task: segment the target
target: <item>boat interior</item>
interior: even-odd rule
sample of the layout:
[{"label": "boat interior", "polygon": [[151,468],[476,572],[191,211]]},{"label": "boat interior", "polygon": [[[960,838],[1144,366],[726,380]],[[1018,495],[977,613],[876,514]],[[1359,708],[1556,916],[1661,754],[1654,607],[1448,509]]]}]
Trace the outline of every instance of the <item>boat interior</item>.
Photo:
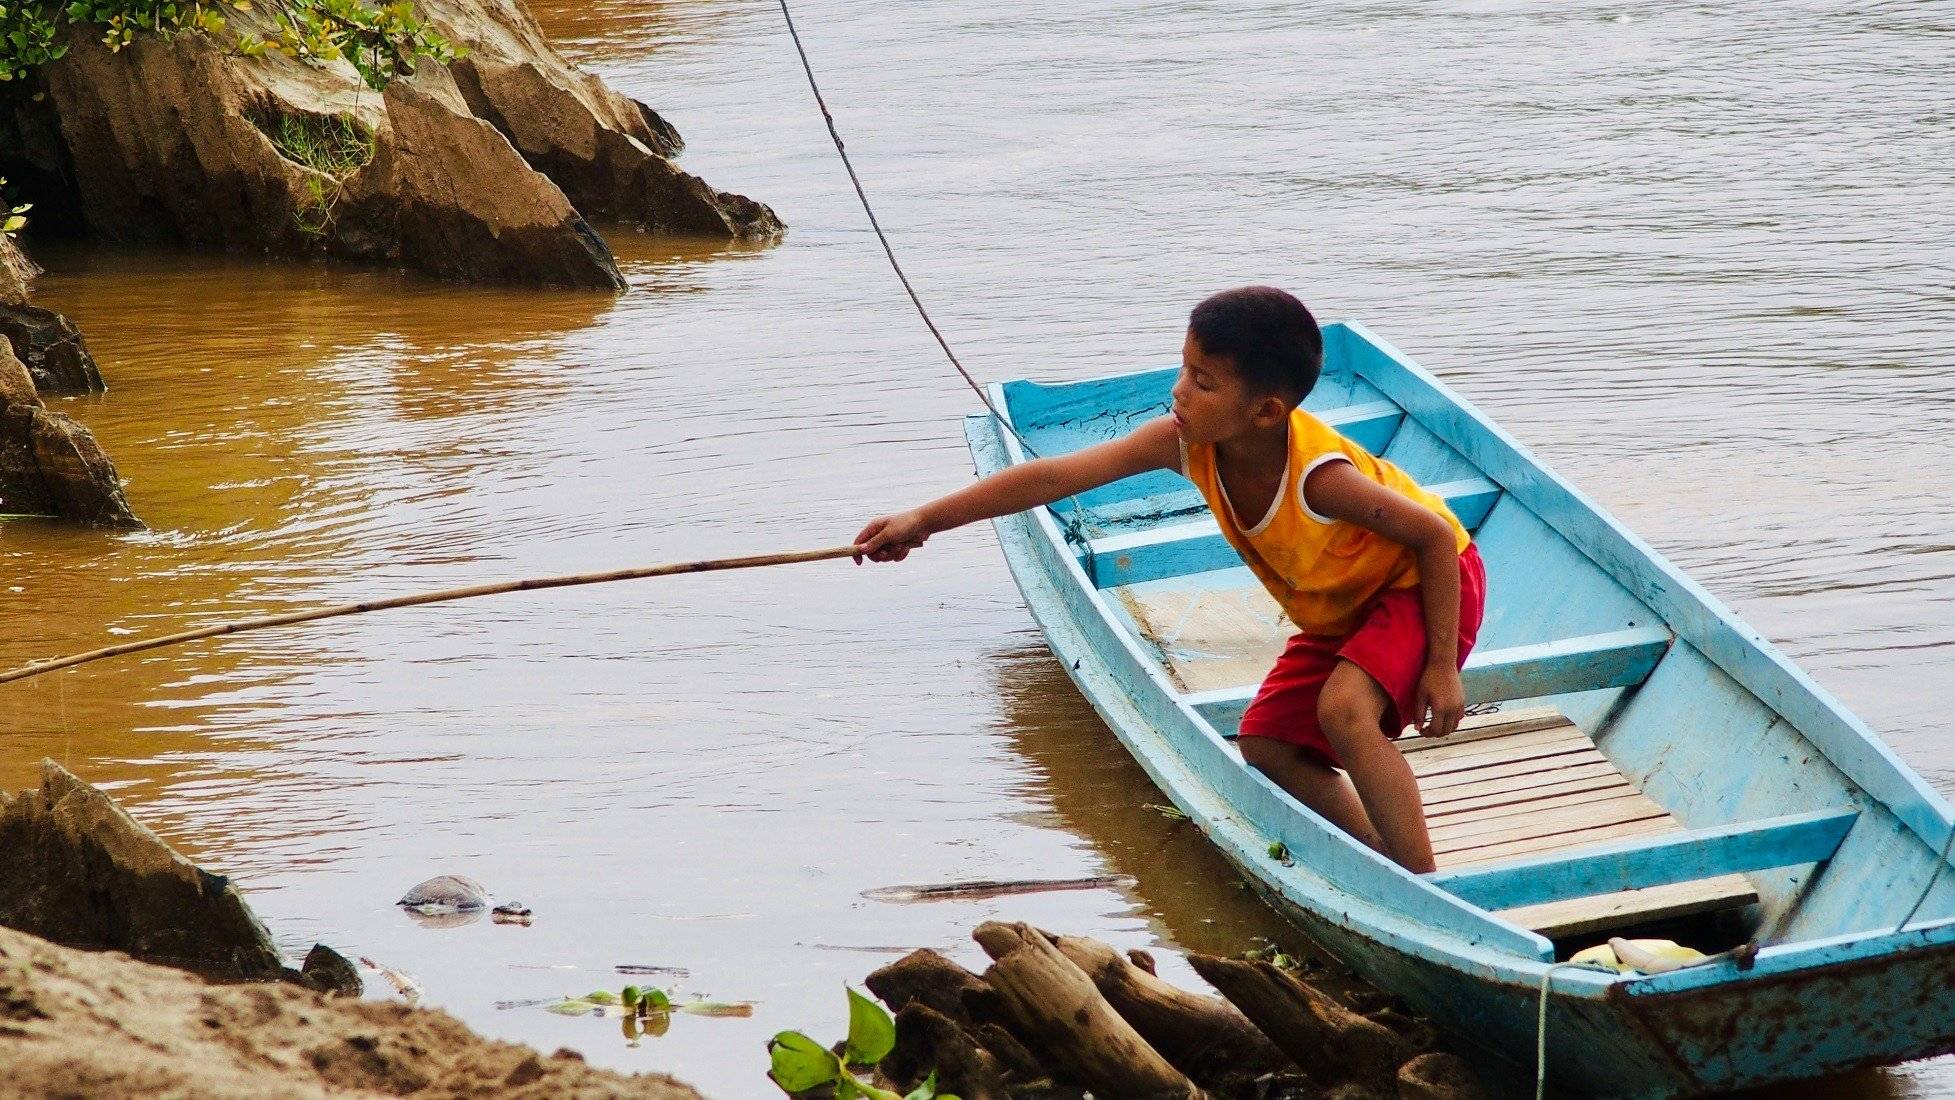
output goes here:
[{"label": "boat interior", "polygon": [[[1428,882],[1514,926],[1549,937],[1562,955],[1603,938],[1657,927],[1702,950],[1816,939],[1881,928],[1901,919],[1940,861],[1943,809],[1915,776],[1753,635],[1468,409],[1433,416],[1430,401],[1445,392],[1361,329],[1329,326],[1325,374],[1305,407],[1442,496],[1473,534],[1488,566],[1489,608],[1465,676],[1471,709],[1461,730],[1443,741],[1410,736],[1399,742],[1420,781],[1439,866]],[[1153,660],[1205,735],[1231,740],[1246,703],[1292,629],[1221,535],[1194,488],[1178,476],[1160,471],[1108,485],[1056,506],[1073,554],[1109,616]],[[1063,453],[1113,436],[1165,411],[1173,370],[1067,384],[1006,383],[1000,390],[1017,431],[1038,454]],[[1923,920],[1955,912],[1955,884],[1941,880],[1920,912]],[[1793,684],[1767,701],[1740,680]]]}]

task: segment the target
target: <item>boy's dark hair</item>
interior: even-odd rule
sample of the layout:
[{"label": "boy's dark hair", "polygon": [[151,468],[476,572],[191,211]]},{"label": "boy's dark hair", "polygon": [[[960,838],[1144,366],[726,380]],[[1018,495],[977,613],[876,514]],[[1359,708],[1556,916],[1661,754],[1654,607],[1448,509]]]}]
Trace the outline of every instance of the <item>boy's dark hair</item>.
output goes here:
[{"label": "boy's dark hair", "polygon": [[1249,388],[1259,393],[1273,393],[1299,403],[1314,387],[1320,374],[1323,356],[1322,334],[1315,319],[1303,302],[1284,290],[1266,286],[1249,286],[1216,293],[1199,303],[1190,314],[1189,331],[1205,354],[1230,356]]}]

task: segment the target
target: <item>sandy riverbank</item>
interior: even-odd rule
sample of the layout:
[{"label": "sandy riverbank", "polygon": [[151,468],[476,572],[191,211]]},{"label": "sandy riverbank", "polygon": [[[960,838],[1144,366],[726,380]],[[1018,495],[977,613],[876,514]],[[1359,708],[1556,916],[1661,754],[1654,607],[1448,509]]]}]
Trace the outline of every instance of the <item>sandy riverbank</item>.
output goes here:
[{"label": "sandy riverbank", "polygon": [[484,1039],[444,1012],[392,1003],[328,997],[289,983],[214,984],[183,971],[136,961],[121,953],[71,949],[10,929],[0,930],[0,1097],[99,1097],[168,1096],[212,1097],[363,1097],[367,1096],[640,1098],[644,1100],[699,1100],[700,1093],[667,1075],[626,1075],[588,1066],[572,1051],[546,1055],[527,1047]]}]

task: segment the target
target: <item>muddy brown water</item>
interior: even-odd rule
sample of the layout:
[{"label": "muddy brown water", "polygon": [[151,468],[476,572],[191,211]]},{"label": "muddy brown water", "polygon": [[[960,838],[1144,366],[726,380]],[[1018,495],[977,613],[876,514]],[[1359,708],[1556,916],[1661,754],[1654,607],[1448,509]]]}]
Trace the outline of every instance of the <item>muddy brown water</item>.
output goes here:
[{"label": "muddy brown water", "polygon": [[[1185,309],[1204,292],[1254,279],[1294,287],[1330,318],[1359,317],[1419,357],[1728,601],[1876,728],[1939,789],[1955,791],[1955,495],[1955,176],[1955,35],[1938,5],[1892,5],[1846,17],[1802,5],[1435,5],[810,3],[797,10],[852,150],[944,328],[982,377],[1078,377],[1173,362]],[[763,1038],[784,1026],[837,1035],[846,1021],[841,987],[907,946],[938,945],[975,964],[968,929],[997,915],[1160,950],[1221,950],[1287,934],[1192,831],[1146,808],[1161,800],[1048,657],[986,528],[945,534],[900,568],[828,564],[486,600],[216,641],[4,688],[0,783],[27,786],[42,755],[68,761],[193,855],[236,876],[288,950],[322,940],[413,973],[437,1002],[485,1031],[627,1068],[672,1070],[718,1097],[765,1096]],[[868,515],[965,482],[959,417],[974,408],[907,309],[846,189],[770,4],[702,0],[682,5],[540,3],[540,15],[578,58],[670,115],[692,142],[688,168],[774,204],[794,229],[777,248],[611,236],[632,287],[623,297],[451,287],[371,270],[90,249],[44,249],[41,297],[82,324],[113,391],[62,405],[100,433],[152,531],[124,538],[0,524],[0,660],[6,664],[236,616],[495,578],[841,543]],[[680,990],[759,1003],[751,1020],[676,1018],[669,1035],[629,1048],[612,1024],[493,1004],[625,984],[614,964],[684,967]],[[390,905],[415,880],[464,873],[535,909],[535,925],[422,928]],[[906,883],[1112,874],[1136,886],[925,905],[872,902],[862,891]],[[1787,1092],[1786,1096],[1955,1094],[1955,1067],[1934,1061]]]}]

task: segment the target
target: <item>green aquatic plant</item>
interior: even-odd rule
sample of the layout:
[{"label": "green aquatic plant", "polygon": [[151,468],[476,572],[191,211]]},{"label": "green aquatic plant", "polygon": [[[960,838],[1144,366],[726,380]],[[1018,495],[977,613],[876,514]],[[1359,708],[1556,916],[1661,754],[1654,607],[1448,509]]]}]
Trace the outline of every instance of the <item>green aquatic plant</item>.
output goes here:
[{"label": "green aquatic plant", "polygon": [[830,1085],[836,1100],[958,1100],[953,1094],[937,1092],[935,1071],[907,1095],[883,1089],[857,1077],[851,1067],[872,1066],[892,1051],[896,1040],[894,1020],[883,1007],[851,988],[845,987],[849,1001],[849,1030],[840,1055],[798,1031],[782,1031],[769,1042],[771,1064],[769,1075],[784,1091],[792,1094]]},{"label": "green aquatic plant", "polygon": [[621,993],[599,990],[579,996],[568,996],[553,1002],[503,1002],[500,1006],[518,1007],[541,1003],[552,1013],[573,1016],[617,1016],[642,1019],[680,1014],[708,1017],[751,1017],[753,1010],[752,1002],[722,1002],[699,999],[676,1003],[666,991],[655,987],[626,986]]}]

